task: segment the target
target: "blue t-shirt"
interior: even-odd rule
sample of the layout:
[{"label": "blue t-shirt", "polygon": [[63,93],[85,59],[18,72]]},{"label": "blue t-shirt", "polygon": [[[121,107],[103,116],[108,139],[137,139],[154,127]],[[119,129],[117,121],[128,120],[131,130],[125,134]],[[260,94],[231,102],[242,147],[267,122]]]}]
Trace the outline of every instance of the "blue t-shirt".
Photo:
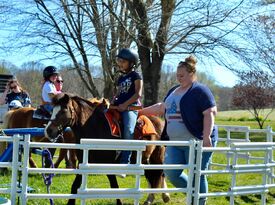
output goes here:
[{"label": "blue t-shirt", "polygon": [[25,107],[31,105],[31,100],[28,94],[27,93],[22,91],[22,92],[17,93],[13,92],[8,93],[5,100],[6,100],[6,104],[10,104],[12,102],[10,101],[16,100],[20,101],[23,107]]},{"label": "blue t-shirt", "polygon": [[115,99],[114,104],[114,105],[118,105],[123,103],[125,102],[132,97],[135,93],[135,82],[136,80],[140,80],[142,79],[140,75],[140,74],[135,71],[132,71],[128,73],[119,77],[117,85],[118,87],[118,94]]}]

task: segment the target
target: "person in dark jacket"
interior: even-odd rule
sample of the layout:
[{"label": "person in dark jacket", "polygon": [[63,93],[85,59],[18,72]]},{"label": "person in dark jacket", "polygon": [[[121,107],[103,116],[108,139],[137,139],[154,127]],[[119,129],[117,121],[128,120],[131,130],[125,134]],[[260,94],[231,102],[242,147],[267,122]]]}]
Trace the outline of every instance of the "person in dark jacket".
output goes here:
[{"label": "person in dark jacket", "polygon": [[22,107],[30,107],[31,105],[31,100],[29,94],[22,88],[17,79],[12,79],[7,83],[6,88],[2,95],[0,99],[0,105],[7,104],[9,105],[9,110],[11,107],[11,102],[16,100],[16,101],[20,102]]},{"label": "person in dark jacket", "polygon": [[[217,138],[217,129],[213,122],[217,111],[216,103],[213,95],[208,87],[198,82],[196,76],[196,65],[197,61],[194,56],[190,56],[178,64],[177,71],[177,79],[180,84],[170,89],[164,101],[145,108],[139,111],[139,114],[152,115],[165,115],[165,127],[162,136],[162,140],[185,141],[194,140],[203,140],[203,147],[211,147],[216,146]],[[189,147],[167,146],[165,161],[166,164],[188,164],[189,154]],[[165,170],[165,174],[174,186],[183,188],[187,187],[188,176],[181,170]],[[208,168],[212,153],[210,152],[204,152],[202,156],[202,162],[201,169],[204,170]],[[206,176],[202,174],[200,181],[200,193],[208,193],[208,185]],[[199,204],[202,205],[206,204],[206,198],[201,198]]]}]

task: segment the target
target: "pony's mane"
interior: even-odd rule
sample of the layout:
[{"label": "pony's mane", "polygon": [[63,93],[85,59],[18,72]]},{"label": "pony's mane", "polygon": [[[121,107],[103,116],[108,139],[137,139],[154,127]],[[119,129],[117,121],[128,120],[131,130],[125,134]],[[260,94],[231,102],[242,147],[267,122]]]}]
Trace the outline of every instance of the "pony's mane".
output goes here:
[{"label": "pony's mane", "polygon": [[72,100],[73,100],[81,104],[83,104],[80,102],[84,102],[90,106],[93,107],[97,106],[103,103],[107,105],[108,107],[110,104],[110,103],[107,99],[103,98],[100,99],[96,98],[92,98],[86,99],[74,94],[68,93],[60,93],[54,97],[52,101],[53,105],[60,105],[62,103],[60,99],[61,99],[66,95]]},{"label": "pony's mane", "polygon": [[88,101],[93,102],[91,103],[99,104],[103,103],[104,100],[107,104],[108,105],[110,105],[110,103],[107,99],[103,98],[100,99],[96,98],[88,98]]}]

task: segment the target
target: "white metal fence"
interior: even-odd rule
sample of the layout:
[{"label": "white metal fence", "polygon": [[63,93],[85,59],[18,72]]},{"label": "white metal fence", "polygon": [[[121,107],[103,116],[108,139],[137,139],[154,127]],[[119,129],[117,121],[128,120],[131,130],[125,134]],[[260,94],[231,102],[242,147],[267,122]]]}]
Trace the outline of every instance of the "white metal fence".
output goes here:
[{"label": "white metal fence", "polygon": [[[8,167],[12,168],[11,188],[0,188],[0,193],[10,194],[11,203],[15,205],[17,196],[23,205],[27,203],[29,199],[37,199],[46,198],[44,199],[76,198],[81,199],[81,203],[84,205],[87,199],[107,198],[129,198],[133,199],[135,204],[139,204],[140,199],[144,193],[179,192],[186,193],[186,201],[189,205],[193,197],[194,204],[198,204],[198,200],[202,197],[225,196],[230,196],[230,204],[234,204],[234,197],[238,195],[257,194],[261,194],[261,204],[265,204],[266,198],[266,194],[270,188],[275,188],[274,175],[275,164],[274,155],[275,143],[271,141],[274,134],[271,128],[266,129],[267,137],[268,142],[250,142],[248,137],[245,142],[237,142],[230,137],[230,132],[233,128],[235,132],[237,128],[233,126],[224,126],[229,132],[226,139],[227,143],[225,147],[208,148],[203,148],[201,142],[193,141],[188,142],[172,141],[163,141],[157,142],[129,140],[117,140],[113,141],[107,140],[93,140],[83,139],[80,144],[68,144],[42,143],[30,142],[30,135],[24,135],[24,141],[22,136],[15,134],[12,138],[8,137],[0,137],[0,141],[4,141],[13,142],[13,158],[12,162],[0,162],[0,167]],[[74,169],[28,168],[28,161],[29,151],[32,147],[55,148],[83,149],[83,155],[84,159],[82,164],[80,164],[79,169]],[[74,173],[82,174],[82,184],[77,194],[59,193],[46,194],[38,193],[28,193],[27,189],[28,184],[29,173],[39,173],[70,174]],[[146,165],[141,163],[142,150],[145,150],[145,145],[153,144],[171,146],[189,146],[190,153],[195,153],[196,149],[196,164],[194,162],[195,154],[190,154],[189,164],[185,165]],[[144,173],[144,169],[183,169],[188,170],[188,182],[186,188],[176,188],[158,189],[140,188],[141,177]],[[133,150],[137,151],[137,160],[136,164],[127,165],[117,164],[89,164],[87,158],[89,150],[109,150]],[[116,174],[120,173],[135,175],[135,187],[115,189],[105,188],[89,188],[87,185],[87,177],[92,174]],[[219,192],[199,193],[200,175],[205,175],[226,174],[232,175],[232,182],[227,191],[223,192]],[[209,151],[226,153],[228,160],[226,165],[221,165],[222,169],[200,170],[201,158],[202,152]],[[250,173],[260,173],[262,177],[262,182],[256,185],[237,185],[236,180],[237,174]],[[258,151],[264,153],[257,164],[252,160],[256,160],[248,153]],[[21,182],[22,188],[18,193],[17,182],[18,171],[22,171],[22,178]],[[23,155],[24,157],[22,162],[19,161],[18,150],[21,144],[24,151]],[[238,163],[238,160],[243,154],[250,157],[245,163]],[[195,181],[195,186],[192,186],[193,177]],[[214,163],[211,166],[219,166]],[[242,131],[246,129],[238,128]],[[248,129],[248,132],[252,131]]]}]

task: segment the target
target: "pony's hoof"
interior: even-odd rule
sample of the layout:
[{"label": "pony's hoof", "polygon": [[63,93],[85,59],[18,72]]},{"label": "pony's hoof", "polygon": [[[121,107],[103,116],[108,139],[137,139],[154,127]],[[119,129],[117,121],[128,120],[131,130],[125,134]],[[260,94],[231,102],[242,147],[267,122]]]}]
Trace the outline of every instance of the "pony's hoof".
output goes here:
[{"label": "pony's hoof", "polygon": [[116,200],[116,205],[123,205],[122,201],[119,199]]},{"label": "pony's hoof", "polygon": [[170,200],[170,194],[168,193],[164,193],[163,192],[162,197],[164,203],[168,203]]},{"label": "pony's hoof", "polygon": [[152,194],[149,194],[146,200],[143,205],[152,205],[155,199],[155,198],[154,194],[150,193]]}]

